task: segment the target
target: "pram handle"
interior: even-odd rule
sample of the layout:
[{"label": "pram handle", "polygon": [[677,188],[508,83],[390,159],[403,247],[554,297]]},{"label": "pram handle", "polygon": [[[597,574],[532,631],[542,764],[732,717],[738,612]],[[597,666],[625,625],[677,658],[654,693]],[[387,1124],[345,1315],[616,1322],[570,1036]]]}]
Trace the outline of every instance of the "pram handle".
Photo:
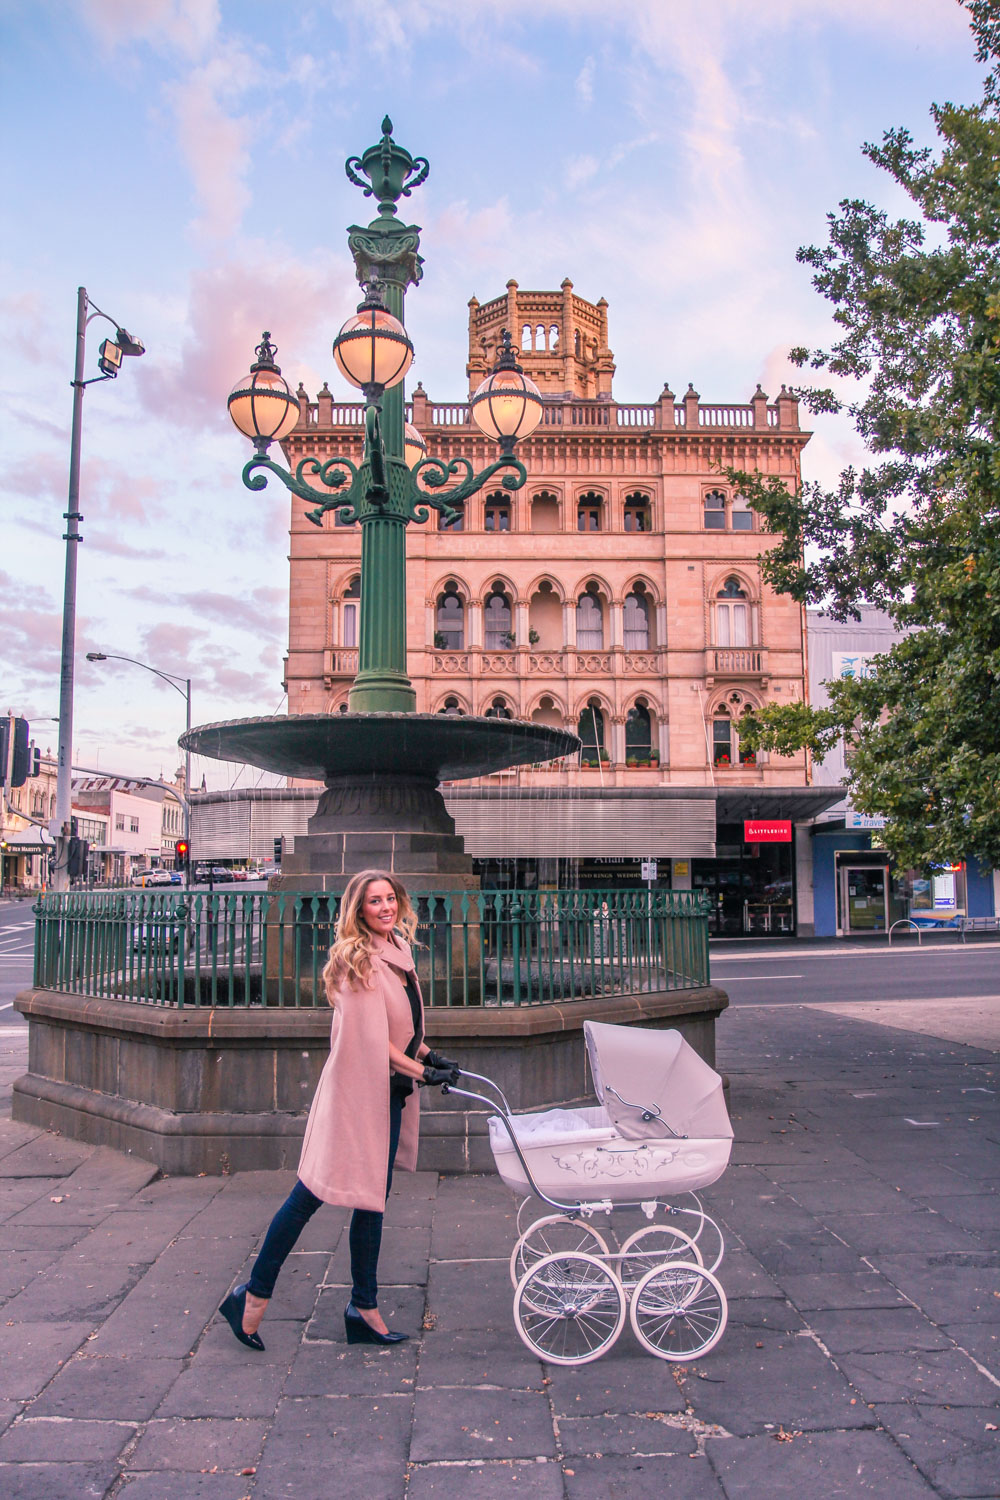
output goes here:
[{"label": "pram handle", "polygon": [[502,1111],[498,1113],[496,1101],[481,1094],[448,1083],[442,1087],[442,1094],[454,1094],[483,1103],[504,1124],[533,1195],[561,1212],[579,1213],[585,1206],[580,1202],[567,1203],[550,1197],[537,1186],[512,1125],[510,1108],[499,1086],[489,1079],[462,1069],[462,1078],[472,1077],[492,1087],[503,1101]]}]

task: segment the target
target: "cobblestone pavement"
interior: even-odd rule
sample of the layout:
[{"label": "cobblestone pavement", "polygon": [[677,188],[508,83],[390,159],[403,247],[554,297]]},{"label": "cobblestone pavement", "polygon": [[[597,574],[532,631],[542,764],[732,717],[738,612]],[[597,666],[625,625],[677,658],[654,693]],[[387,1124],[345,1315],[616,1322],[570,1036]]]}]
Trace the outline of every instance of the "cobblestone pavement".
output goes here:
[{"label": "cobblestone pavement", "polygon": [[0,1120],[0,1493],[8,1500],[279,1500],[340,1500],[491,1500],[519,1495],[534,1500],[788,1500],[876,1495],[891,1499],[1000,1496],[1000,1236],[996,1054],[813,1007],[782,1004],[731,1011],[720,1026],[720,1065],[730,1072],[737,1142],[731,1168],[709,1196],[729,1246],[719,1273],[730,1298],[729,1328],[714,1352],[684,1368],[645,1355],[627,1326],[611,1353],[584,1368],[544,1367],[516,1337],[507,1262],[515,1234],[515,1204],[497,1179],[399,1175],[386,1224],[382,1303],[391,1325],[420,1335],[399,1349],[345,1346],[346,1215],[328,1208],[315,1217],[288,1265],[264,1325],[265,1355],[240,1348],[214,1308],[248,1264],[267,1221],[293,1179],[282,1173],[160,1180],[144,1162]]}]

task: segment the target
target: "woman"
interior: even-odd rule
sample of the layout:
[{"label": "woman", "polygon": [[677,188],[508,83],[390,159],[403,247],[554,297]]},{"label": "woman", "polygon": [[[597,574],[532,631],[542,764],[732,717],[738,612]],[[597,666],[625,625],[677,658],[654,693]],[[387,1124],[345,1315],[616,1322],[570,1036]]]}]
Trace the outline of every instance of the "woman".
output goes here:
[{"label": "woman", "polygon": [[352,877],[343,893],[333,946],[322,974],[328,1001],[333,1009],[331,1046],[308,1117],[296,1184],[272,1221],[247,1283],[234,1288],[219,1308],[237,1339],[251,1349],[264,1350],[258,1329],[281,1267],[311,1216],[322,1202],[354,1208],[349,1233],[353,1290],[345,1312],[347,1342],[387,1344],[404,1341],[409,1335],[389,1332],[377,1307],[377,1268],[384,1210],[398,1148],[400,1165],[408,1171],[416,1169],[419,1107],[413,1084],[443,1084],[459,1080],[459,1067],[424,1044],[422,1003],[411,951],[418,919],[402,885],[393,875],[369,869]]}]

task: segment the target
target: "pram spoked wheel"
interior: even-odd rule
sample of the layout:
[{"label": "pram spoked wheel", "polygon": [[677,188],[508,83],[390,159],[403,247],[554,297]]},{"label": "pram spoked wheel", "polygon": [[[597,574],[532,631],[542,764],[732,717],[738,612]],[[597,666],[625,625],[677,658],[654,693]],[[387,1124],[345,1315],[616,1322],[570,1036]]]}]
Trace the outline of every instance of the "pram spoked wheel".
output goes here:
[{"label": "pram spoked wheel", "polygon": [[636,1231],[625,1240],[621,1247],[620,1276],[624,1285],[628,1287],[636,1285],[649,1269],[661,1266],[667,1261],[674,1260],[702,1264],[702,1255],[694,1239],[685,1231],[667,1222],[662,1224],[648,1225]]},{"label": "pram spoked wheel", "polygon": [[524,1345],[551,1364],[580,1365],[596,1359],[616,1341],[626,1318],[626,1298],[620,1281],[612,1269],[595,1256],[581,1253],[561,1253],[543,1257],[527,1270],[518,1283],[514,1299],[514,1320]]},{"label": "pram spoked wheel", "polygon": [[728,1303],[723,1288],[711,1272],[693,1263],[673,1262],[652,1267],[635,1286],[629,1305],[630,1320],[637,1339],[653,1356],[670,1361],[683,1362],[708,1353],[717,1344],[725,1329],[728,1315]]},{"label": "pram spoked wheel", "polygon": [[522,1277],[536,1262],[545,1257],[559,1254],[580,1253],[604,1257],[608,1252],[608,1245],[604,1238],[583,1219],[566,1214],[551,1214],[538,1219],[519,1238],[511,1254],[510,1271],[512,1284],[516,1287]]}]

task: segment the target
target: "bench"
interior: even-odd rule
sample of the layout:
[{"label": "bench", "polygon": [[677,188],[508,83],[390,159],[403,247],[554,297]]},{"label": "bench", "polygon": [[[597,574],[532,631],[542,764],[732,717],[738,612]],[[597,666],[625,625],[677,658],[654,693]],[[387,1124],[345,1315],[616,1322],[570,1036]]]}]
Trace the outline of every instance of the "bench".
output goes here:
[{"label": "bench", "polygon": [[994,916],[980,916],[978,917],[959,917],[958,922],[963,944],[966,940],[966,934],[970,932],[995,932],[1000,930],[1000,917]]}]

